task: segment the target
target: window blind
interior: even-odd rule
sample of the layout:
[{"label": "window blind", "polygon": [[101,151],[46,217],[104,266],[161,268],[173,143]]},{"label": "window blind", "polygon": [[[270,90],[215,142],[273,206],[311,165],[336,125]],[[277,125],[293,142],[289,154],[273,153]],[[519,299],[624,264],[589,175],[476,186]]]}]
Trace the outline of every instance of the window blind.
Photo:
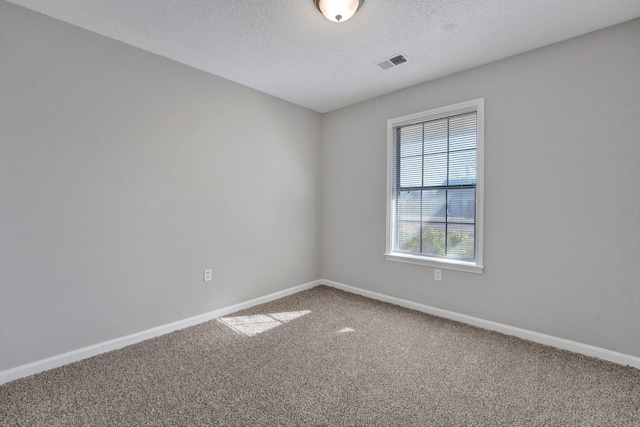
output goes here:
[{"label": "window blind", "polygon": [[471,261],[476,259],[476,238],[477,130],[477,115],[476,111],[400,126],[394,128],[394,183],[393,187],[394,207],[394,217],[393,250],[398,252]]}]

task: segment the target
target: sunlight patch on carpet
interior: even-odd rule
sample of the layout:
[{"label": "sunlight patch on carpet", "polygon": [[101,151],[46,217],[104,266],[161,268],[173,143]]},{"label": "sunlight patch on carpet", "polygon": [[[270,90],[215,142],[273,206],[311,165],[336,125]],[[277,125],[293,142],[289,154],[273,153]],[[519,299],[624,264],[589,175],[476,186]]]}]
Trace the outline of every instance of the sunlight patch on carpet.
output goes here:
[{"label": "sunlight patch on carpet", "polygon": [[281,325],[310,313],[310,310],[304,310],[300,311],[296,311],[254,315],[240,316],[230,316],[219,318],[218,321],[239,333],[249,337],[259,334],[277,327]]},{"label": "sunlight patch on carpet", "polygon": [[340,333],[345,333],[352,332],[355,330],[349,327],[346,327],[341,329],[337,332]]}]

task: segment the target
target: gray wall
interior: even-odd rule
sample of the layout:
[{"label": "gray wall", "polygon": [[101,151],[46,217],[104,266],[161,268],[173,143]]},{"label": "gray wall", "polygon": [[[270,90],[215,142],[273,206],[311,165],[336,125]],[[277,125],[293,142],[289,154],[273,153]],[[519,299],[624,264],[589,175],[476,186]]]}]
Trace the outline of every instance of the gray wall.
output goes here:
[{"label": "gray wall", "polygon": [[[319,277],[318,214],[318,157],[321,115],[233,83],[0,1],[0,371],[309,282]],[[203,268],[213,268],[214,281],[206,284],[202,281]]]},{"label": "gray wall", "polygon": [[[322,182],[323,227],[322,277],[388,295],[634,355],[640,356],[640,79],[640,19],[326,114],[323,119]],[[386,119],[482,97],[485,97],[485,273],[481,275],[443,270],[442,282],[434,282],[432,268],[385,261]]]}]

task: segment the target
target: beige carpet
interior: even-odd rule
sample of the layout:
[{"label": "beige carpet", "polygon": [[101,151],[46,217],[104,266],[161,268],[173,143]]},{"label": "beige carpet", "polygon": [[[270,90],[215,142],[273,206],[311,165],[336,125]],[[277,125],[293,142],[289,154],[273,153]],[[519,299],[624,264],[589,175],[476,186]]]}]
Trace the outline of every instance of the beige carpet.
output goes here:
[{"label": "beige carpet", "polygon": [[515,426],[520,425],[561,426],[640,426],[640,370],[585,357],[386,304],[322,286],[219,319],[37,375],[0,386],[0,426],[93,426],[325,425]]}]

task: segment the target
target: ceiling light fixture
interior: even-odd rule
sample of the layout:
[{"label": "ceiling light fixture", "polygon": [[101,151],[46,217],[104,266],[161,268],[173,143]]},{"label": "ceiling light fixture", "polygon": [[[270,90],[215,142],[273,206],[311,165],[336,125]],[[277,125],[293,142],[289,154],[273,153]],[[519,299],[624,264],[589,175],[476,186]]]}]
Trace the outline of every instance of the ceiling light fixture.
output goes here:
[{"label": "ceiling light fixture", "polygon": [[314,0],[314,3],[320,12],[328,19],[334,22],[343,22],[351,18],[362,5],[365,0]]}]

